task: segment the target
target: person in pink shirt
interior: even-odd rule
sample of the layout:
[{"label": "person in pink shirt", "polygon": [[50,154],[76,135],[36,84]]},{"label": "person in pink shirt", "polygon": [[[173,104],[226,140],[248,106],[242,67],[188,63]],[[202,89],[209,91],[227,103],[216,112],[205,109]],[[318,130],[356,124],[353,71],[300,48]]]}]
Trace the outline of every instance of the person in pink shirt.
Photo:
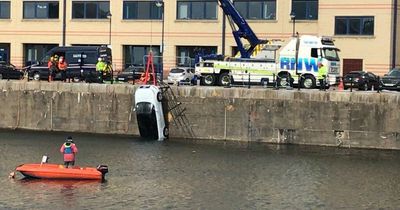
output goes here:
[{"label": "person in pink shirt", "polygon": [[67,169],[70,166],[68,165],[74,166],[75,162],[75,156],[78,151],[78,149],[76,145],[74,143],[71,136],[68,136],[65,143],[64,142],[60,149],[60,152],[63,153],[64,159],[64,164]]}]

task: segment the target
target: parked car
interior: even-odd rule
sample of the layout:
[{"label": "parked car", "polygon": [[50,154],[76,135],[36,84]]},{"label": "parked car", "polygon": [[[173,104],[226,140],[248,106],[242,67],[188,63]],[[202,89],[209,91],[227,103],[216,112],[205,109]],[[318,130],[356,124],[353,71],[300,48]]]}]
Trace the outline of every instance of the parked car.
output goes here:
[{"label": "parked car", "polygon": [[142,66],[131,66],[125,69],[119,74],[118,75],[116,79],[118,80],[116,81],[126,82],[138,79],[140,79],[141,75],[145,72],[145,68]]},{"label": "parked car", "polygon": [[387,73],[389,74],[386,74],[382,77],[381,82],[381,87],[382,89],[393,90],[400,90],[400,69],[394,68]]},{"label": "parked car", "polygon": [[169,73],[167,80],[168,84],[175,84],[181,82],[191,82],[194,80],[195,76],[195,69],[190,67],[175,67],[177,68],[172,68]]},{"label": "parked car", "polygon": [[24,74],[23,72],[19,70],[13,65],[12,64],[0,63],[0,80],[5,79],[20,79],[22,78]]},{"label": "parked car", "polygon": [[356,88],[360,90],[371,90],[373,86],[375,90],[379,87],[378,76],[370,72],[360,71],[352,71],[345,75],[343,79],[344,89],[347,89],[351,87]]}]

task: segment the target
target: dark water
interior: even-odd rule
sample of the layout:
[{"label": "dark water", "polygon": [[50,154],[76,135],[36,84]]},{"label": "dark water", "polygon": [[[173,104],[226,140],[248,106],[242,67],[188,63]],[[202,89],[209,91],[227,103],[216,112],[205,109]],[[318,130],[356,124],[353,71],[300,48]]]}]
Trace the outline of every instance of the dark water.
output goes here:
[{"label": "dark water", "polygon": [[400,188],[399,184],[400,170],[400,151],[351,150],[314,147],[285,146],[208,144],[192,142],[186,143],[180,141],[158,142],[146,142],[130,137],[77,134],[73,135],[79,149],[79,153],[77,163],[82,166],[95,166],[99,164],[107,164],[110,170],[105,183],[86,181],[23,180],[19,173],[15,179],[9,179],[8,175],[19,163],[40,162],[42,155],[47,154],[51,163],[62,163],[62,157],[58,150],[67,134],[63,133],[44,133],[20,131],[0,131],[0,152],[1,156],[0,167],[0,209],[379,209],[400,209]]}]

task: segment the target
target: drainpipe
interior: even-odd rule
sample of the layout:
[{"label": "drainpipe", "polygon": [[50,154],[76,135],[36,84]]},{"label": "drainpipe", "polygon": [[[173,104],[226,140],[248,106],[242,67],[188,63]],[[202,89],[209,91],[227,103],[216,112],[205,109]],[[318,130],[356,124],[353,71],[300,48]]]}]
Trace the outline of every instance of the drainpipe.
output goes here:
[{"label": "drainpipe", "polygon": [[398,4],[398,0],[393,0],[393,13],[392,36],[392,59],[391,63],[392,68],[395,68],[396,66],[397,46],[396,46],[397,44],[397,14],[398,14],[397,10]]},{"label": "drainpipe", "polygon": [[63,20],[62,36],[62,46],[65,46],[66,44],[66,0],[63,0],[63,18],[62,22]]},{"label": "drainpipe", "polygon": [[225,56],[225,49],[226,45],[225,47],[226,43],[225,41],[226,31],[226,16],[223,12],[222,27],[222,55]]}]

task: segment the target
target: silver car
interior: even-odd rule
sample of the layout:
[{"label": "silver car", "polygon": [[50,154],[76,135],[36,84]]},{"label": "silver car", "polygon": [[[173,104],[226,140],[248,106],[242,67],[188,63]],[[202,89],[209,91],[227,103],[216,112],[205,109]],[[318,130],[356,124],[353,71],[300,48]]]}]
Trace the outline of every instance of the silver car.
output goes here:
[{"label": "silver car", "polygon": [[169,73],[167,81],[168,81],[168,84],[177,84],[181,82],[191,83],[195,76],[195,69],[190,67],[175,67],[177,68],[172,68],[170,72]]}]

